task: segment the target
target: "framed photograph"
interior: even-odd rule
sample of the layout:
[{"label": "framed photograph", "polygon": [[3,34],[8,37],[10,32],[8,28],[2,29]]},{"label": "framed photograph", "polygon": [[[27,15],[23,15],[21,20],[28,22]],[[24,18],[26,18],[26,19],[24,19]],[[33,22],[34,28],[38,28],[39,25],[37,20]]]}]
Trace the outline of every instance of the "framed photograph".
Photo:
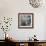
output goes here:
[{"label": "framed photograph", "polygon": [[34,27],[33,22],[34,24],[34,19],[33,15],[35,14],[31,13],[18,13],[18,28],[33,28]]}]

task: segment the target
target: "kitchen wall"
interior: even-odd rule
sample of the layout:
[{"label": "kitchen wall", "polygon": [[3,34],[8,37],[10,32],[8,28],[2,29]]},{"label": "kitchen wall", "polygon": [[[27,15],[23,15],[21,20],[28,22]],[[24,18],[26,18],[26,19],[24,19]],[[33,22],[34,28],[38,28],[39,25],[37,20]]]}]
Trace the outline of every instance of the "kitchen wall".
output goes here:
[{"label": "kitchen wall", "polygon": [[[46,27],[45,29],[46,25],[45,21],[46,15],[45,17],[46,13],[46,3],[42,5],[42,6],[38,8],[34,8],[29,4],[29,0],[0,0],[0,21],[3,20],[4,15],[6,17],[12,17],[12,24],[9,31],[6,33],[10,34],[8,35],[14,39],[19,40],[28,40],[29,38],[30,36],[30,38],[33,37],[34,33],[37,37],[37,39],[42,40],[46,40],[46,35],[45,37],[46,33],[45,34],[46,30]],[[34,28],[30,29],[18,29],[18,13],[34,13]],[[4,39],[5,37],[4,38],[4,33],[0,28],[0,39]]]}]

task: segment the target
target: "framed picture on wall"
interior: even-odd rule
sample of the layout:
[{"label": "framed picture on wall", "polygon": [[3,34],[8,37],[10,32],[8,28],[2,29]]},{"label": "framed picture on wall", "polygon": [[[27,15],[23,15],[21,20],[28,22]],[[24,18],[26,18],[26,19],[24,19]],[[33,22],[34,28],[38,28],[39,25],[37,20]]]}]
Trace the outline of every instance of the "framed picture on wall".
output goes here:
[{"label": "framed picture on wall", "polygon": [[33,28],[34,27],[33,22],[34,24],[34,14],[32,13],[18,13],[18,28]]}]

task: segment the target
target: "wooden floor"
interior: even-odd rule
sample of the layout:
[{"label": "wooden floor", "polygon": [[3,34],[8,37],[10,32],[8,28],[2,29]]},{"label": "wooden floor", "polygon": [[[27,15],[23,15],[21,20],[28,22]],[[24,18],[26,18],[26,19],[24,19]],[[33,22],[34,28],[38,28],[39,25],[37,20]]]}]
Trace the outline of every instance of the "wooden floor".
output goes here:
[{"label": "wooden floor", "polygon": [[6,43],[5,41],[0,41],[0,46],[14,46],[16,45]]},{"label": "wooden floor", "polygon": [[33,41],[31,42],[32,41],[29,42],[25,41],[27,42],[23,41],[20,41],[22,42],[18,41],[14,42],[2,40],[2,42],[0,39],[0,46],[21,46],[23,43],[24,45],[23,46],[46,46],[46,41]]}]

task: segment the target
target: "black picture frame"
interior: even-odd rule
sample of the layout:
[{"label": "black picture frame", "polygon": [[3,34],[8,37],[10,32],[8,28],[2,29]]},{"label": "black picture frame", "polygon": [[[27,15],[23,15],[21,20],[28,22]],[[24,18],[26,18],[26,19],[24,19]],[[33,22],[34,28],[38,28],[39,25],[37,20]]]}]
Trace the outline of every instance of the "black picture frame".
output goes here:
[{"label": "black picture frame", "polygon": [[34,14],[32,13],[18,13],[18,28],[25,29],[29,29],[34,28]]}]

